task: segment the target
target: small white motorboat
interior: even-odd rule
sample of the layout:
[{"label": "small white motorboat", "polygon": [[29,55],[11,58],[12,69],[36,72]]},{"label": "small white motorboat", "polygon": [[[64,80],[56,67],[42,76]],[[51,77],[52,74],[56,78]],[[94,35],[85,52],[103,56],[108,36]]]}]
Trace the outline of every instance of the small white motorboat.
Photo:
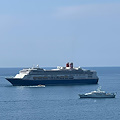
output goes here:
[{"label": "small white motorboat", "polygon": [[81,94],[77,94],[81,97],[79,98],[115,98],[116,94],[117,93],[106,93],[105,91],[101,91],[101,87],[99,87],[96,91],[92,91],[89,93]]},{"label": "small white motorboat", "polygon": [[45,89],[45,85],[37,85],[35,86],[23,86],[26,87],[34,87],[32,88],[37,87],[44,87]]},{"label": "small white motorboat", "polygon": [[38,87],[45,87],[45,85],[38,85]]}]

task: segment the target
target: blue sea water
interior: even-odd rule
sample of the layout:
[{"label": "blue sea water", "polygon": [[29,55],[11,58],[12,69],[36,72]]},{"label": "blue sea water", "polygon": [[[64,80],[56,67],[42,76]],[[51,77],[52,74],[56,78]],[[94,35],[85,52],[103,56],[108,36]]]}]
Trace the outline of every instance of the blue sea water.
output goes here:
[{"label": "blue sea water", "polygon": [[[63,86],[46,86],[45,88],[39,87],[30,87],[16,86],[12,86],[6,79],[5,81],[5,77],[13,76],[17,74],[22,68],[0,68],[0,120],[96,120],[94,119],[101,120],[119,120],[120,118],[120,67],[88,67],[90,68],[85,68],[87,69],[96,70],[99,78],[99,83],[95,85],[85,85]],[[80,93],[84,93],[92,91],[97,89],[100,85],[101,86],[103,87],[101,88],[107,92],[117,92],[116,98],[96,99],[90,99],[92,98],[84,99],[80,99],[78,95]]]}]

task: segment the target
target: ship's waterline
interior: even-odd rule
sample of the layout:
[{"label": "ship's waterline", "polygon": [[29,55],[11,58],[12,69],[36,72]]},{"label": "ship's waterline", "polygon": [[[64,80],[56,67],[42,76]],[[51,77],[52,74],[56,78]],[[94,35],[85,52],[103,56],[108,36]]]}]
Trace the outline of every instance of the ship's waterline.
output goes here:
[{"label": "ship's waterline", "polygon": [[90,84],[97,84],[98,83],[98,79],[85,79],[71,80],[27,80],[19,79],[9,78],[5,78],[14,86],[25,86],[40,85],[77,85],[81,84],[79,85]]}]

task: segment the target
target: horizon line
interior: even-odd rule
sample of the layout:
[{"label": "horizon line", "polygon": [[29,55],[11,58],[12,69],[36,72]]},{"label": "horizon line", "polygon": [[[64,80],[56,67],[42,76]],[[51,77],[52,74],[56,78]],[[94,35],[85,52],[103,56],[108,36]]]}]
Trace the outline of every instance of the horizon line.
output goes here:
[{"label": "horizon line", "polygon": [[[80,66],[81,68],[88,67],[96,67],[94,68],[101,67],[120,67],[120,66]],[[26,67],[28,66],[24,67],[23,66],[19,67],[0,67],[1,68],[33,68],[31,67]],[[58,66],[53,66],[49,67],[45,66],[47,67],[43,66],[45,67],[38,67],[41,68],[54,68]],[[75,65],[74,67],[76,67]],[[78,65],[78,67],[79,67],[79,66]]]}]

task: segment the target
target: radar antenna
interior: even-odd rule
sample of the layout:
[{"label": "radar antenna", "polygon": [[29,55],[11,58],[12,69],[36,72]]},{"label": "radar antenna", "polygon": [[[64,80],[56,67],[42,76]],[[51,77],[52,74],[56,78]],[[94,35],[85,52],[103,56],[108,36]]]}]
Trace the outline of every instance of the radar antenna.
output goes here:
[{"label": "radar antenna", "polygon": [[37,68],[39,68],[39,65],[37,65]]}]

